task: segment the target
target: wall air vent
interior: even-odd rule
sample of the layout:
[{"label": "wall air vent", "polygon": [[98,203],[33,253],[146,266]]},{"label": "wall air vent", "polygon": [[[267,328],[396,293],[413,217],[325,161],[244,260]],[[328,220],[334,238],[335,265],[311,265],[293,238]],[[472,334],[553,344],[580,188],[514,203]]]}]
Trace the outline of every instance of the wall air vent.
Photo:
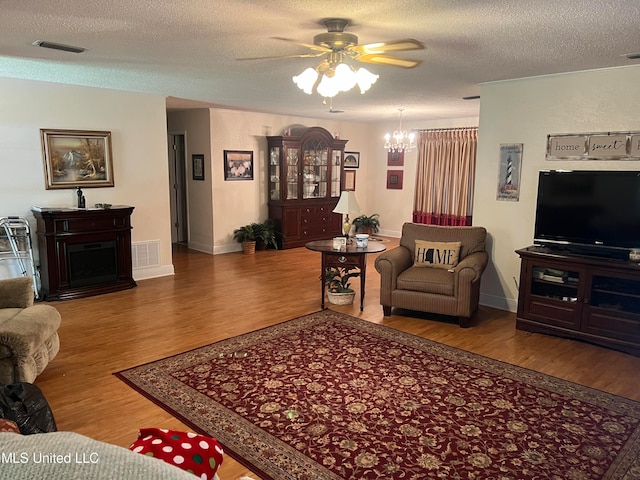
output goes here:
[{"label": "wall air vent", "polygon": [[33,41],[32,45],[51,49],[69,52],[74,53],[81,53],[85,51],[85,48],[55,43],[41,40],[38,40],[34,42]]},{"label": "wall air vent", "polygon": [[144,268],[156,267],[160,267],[160,241],[156,240],[151,240],[153,241],[139,242],[132,243],[132,266],[133,270]]}]

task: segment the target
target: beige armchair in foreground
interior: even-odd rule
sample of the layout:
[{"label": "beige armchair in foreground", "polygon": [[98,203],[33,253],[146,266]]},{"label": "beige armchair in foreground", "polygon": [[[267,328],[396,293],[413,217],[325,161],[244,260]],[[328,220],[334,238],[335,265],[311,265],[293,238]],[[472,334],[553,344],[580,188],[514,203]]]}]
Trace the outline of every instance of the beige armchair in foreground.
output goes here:
[{"label": "beige armchair in foreground", "polygon": [[44,304],[34,305],[34,294],[31,277],[20,277],[0,280],[0,384],[9,384],[17,382],[27,382],[32,383],[59,351],[59,339],[57,331],[61,322],[60,314],[54,307]]},{"label": "beige armchair in foreground", "polygon": [[478,306],[481,276],[488,262],[488,254],[485,249],[486,229],[482,227],[457,227],[439,226],[404,223],[399,246],[376,257],[375,266],[381,276],[380,299],[385,316],[390,316],[392,307],[453,316],[458,316],[460,327],[468,327],[471,316]]}]

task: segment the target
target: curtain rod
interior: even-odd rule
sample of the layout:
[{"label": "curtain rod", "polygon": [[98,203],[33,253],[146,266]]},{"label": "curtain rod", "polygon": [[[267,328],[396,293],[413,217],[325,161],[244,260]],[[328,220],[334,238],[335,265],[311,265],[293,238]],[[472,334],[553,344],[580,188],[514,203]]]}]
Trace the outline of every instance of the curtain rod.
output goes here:
[{"label": "curtain rod", "polygon": [[479,128],[477,127],[457,127],[453,128],[448,128],[426,129],[417,129],[413,131],[420,132],[436,132],[447,131],[468,130],[476,130]]}]

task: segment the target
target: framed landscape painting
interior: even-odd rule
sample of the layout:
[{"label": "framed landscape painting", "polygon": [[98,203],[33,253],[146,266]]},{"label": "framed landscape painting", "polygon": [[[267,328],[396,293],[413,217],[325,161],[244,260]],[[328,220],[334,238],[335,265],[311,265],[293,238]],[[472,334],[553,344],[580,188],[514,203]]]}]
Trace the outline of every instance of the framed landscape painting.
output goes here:
[{"label": "framed landscape painting", "polygon": [[55,129],[40,129],[41,135],[46,187],[48,189],[70,189],[78,187],[114,187],[111,140],[111,132],[105,131],[63,130]]},{"label": "framed landscape painting", "polygon": [[344,158],[344,167],[347,168],[359,168],[360,158],[360,153],[358,152],[344,152],[345,157]]}]

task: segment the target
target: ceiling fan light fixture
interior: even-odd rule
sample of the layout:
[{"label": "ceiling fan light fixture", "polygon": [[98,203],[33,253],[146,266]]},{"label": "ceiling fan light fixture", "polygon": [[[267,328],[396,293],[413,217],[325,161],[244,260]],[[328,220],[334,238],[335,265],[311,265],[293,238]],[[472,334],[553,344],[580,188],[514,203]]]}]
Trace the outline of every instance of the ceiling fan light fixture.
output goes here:
[{"label": "ceiling fan light fixture", "polygon": [[340,90],[345,92],[353,88],[357,83],[357,75],[351,67],[341,62],[335,69],[334,78],[338,83]]},{"label": "ceiling fan light fixture", "polygon": [[370,89],[371,86],[376,82],[379,77],[379,75],[374,74],[370,72],[365,68],[359,68],[357,72],[356,71],[357,85],[359,86],[361,94],[363,94]]},{"label": "ceiling fan light fixture", "polygon": [[[374,74],[363,68],[355,70],[350,66],[344,63],[339,63],[333,68],[308,68],[298,76],[294,76],[293,80],[296,85],[307,94],[311,94],[315,86],[318,94],[326,98],[331,98],[335,96],[339,93],[348,91],[358,85],[362,94],[366,92],[377,80],[379,76]],[[323,73],[318,73],[320,69]]]},{"label": "ceiling fan light fixture", "polygon": [[316,69],[309,67],[303,72],[299,75],[293,77],[293,80],[296,85],[307,94],[310,95],[313,93],[313,88],[318,78],[318,73]]}]

